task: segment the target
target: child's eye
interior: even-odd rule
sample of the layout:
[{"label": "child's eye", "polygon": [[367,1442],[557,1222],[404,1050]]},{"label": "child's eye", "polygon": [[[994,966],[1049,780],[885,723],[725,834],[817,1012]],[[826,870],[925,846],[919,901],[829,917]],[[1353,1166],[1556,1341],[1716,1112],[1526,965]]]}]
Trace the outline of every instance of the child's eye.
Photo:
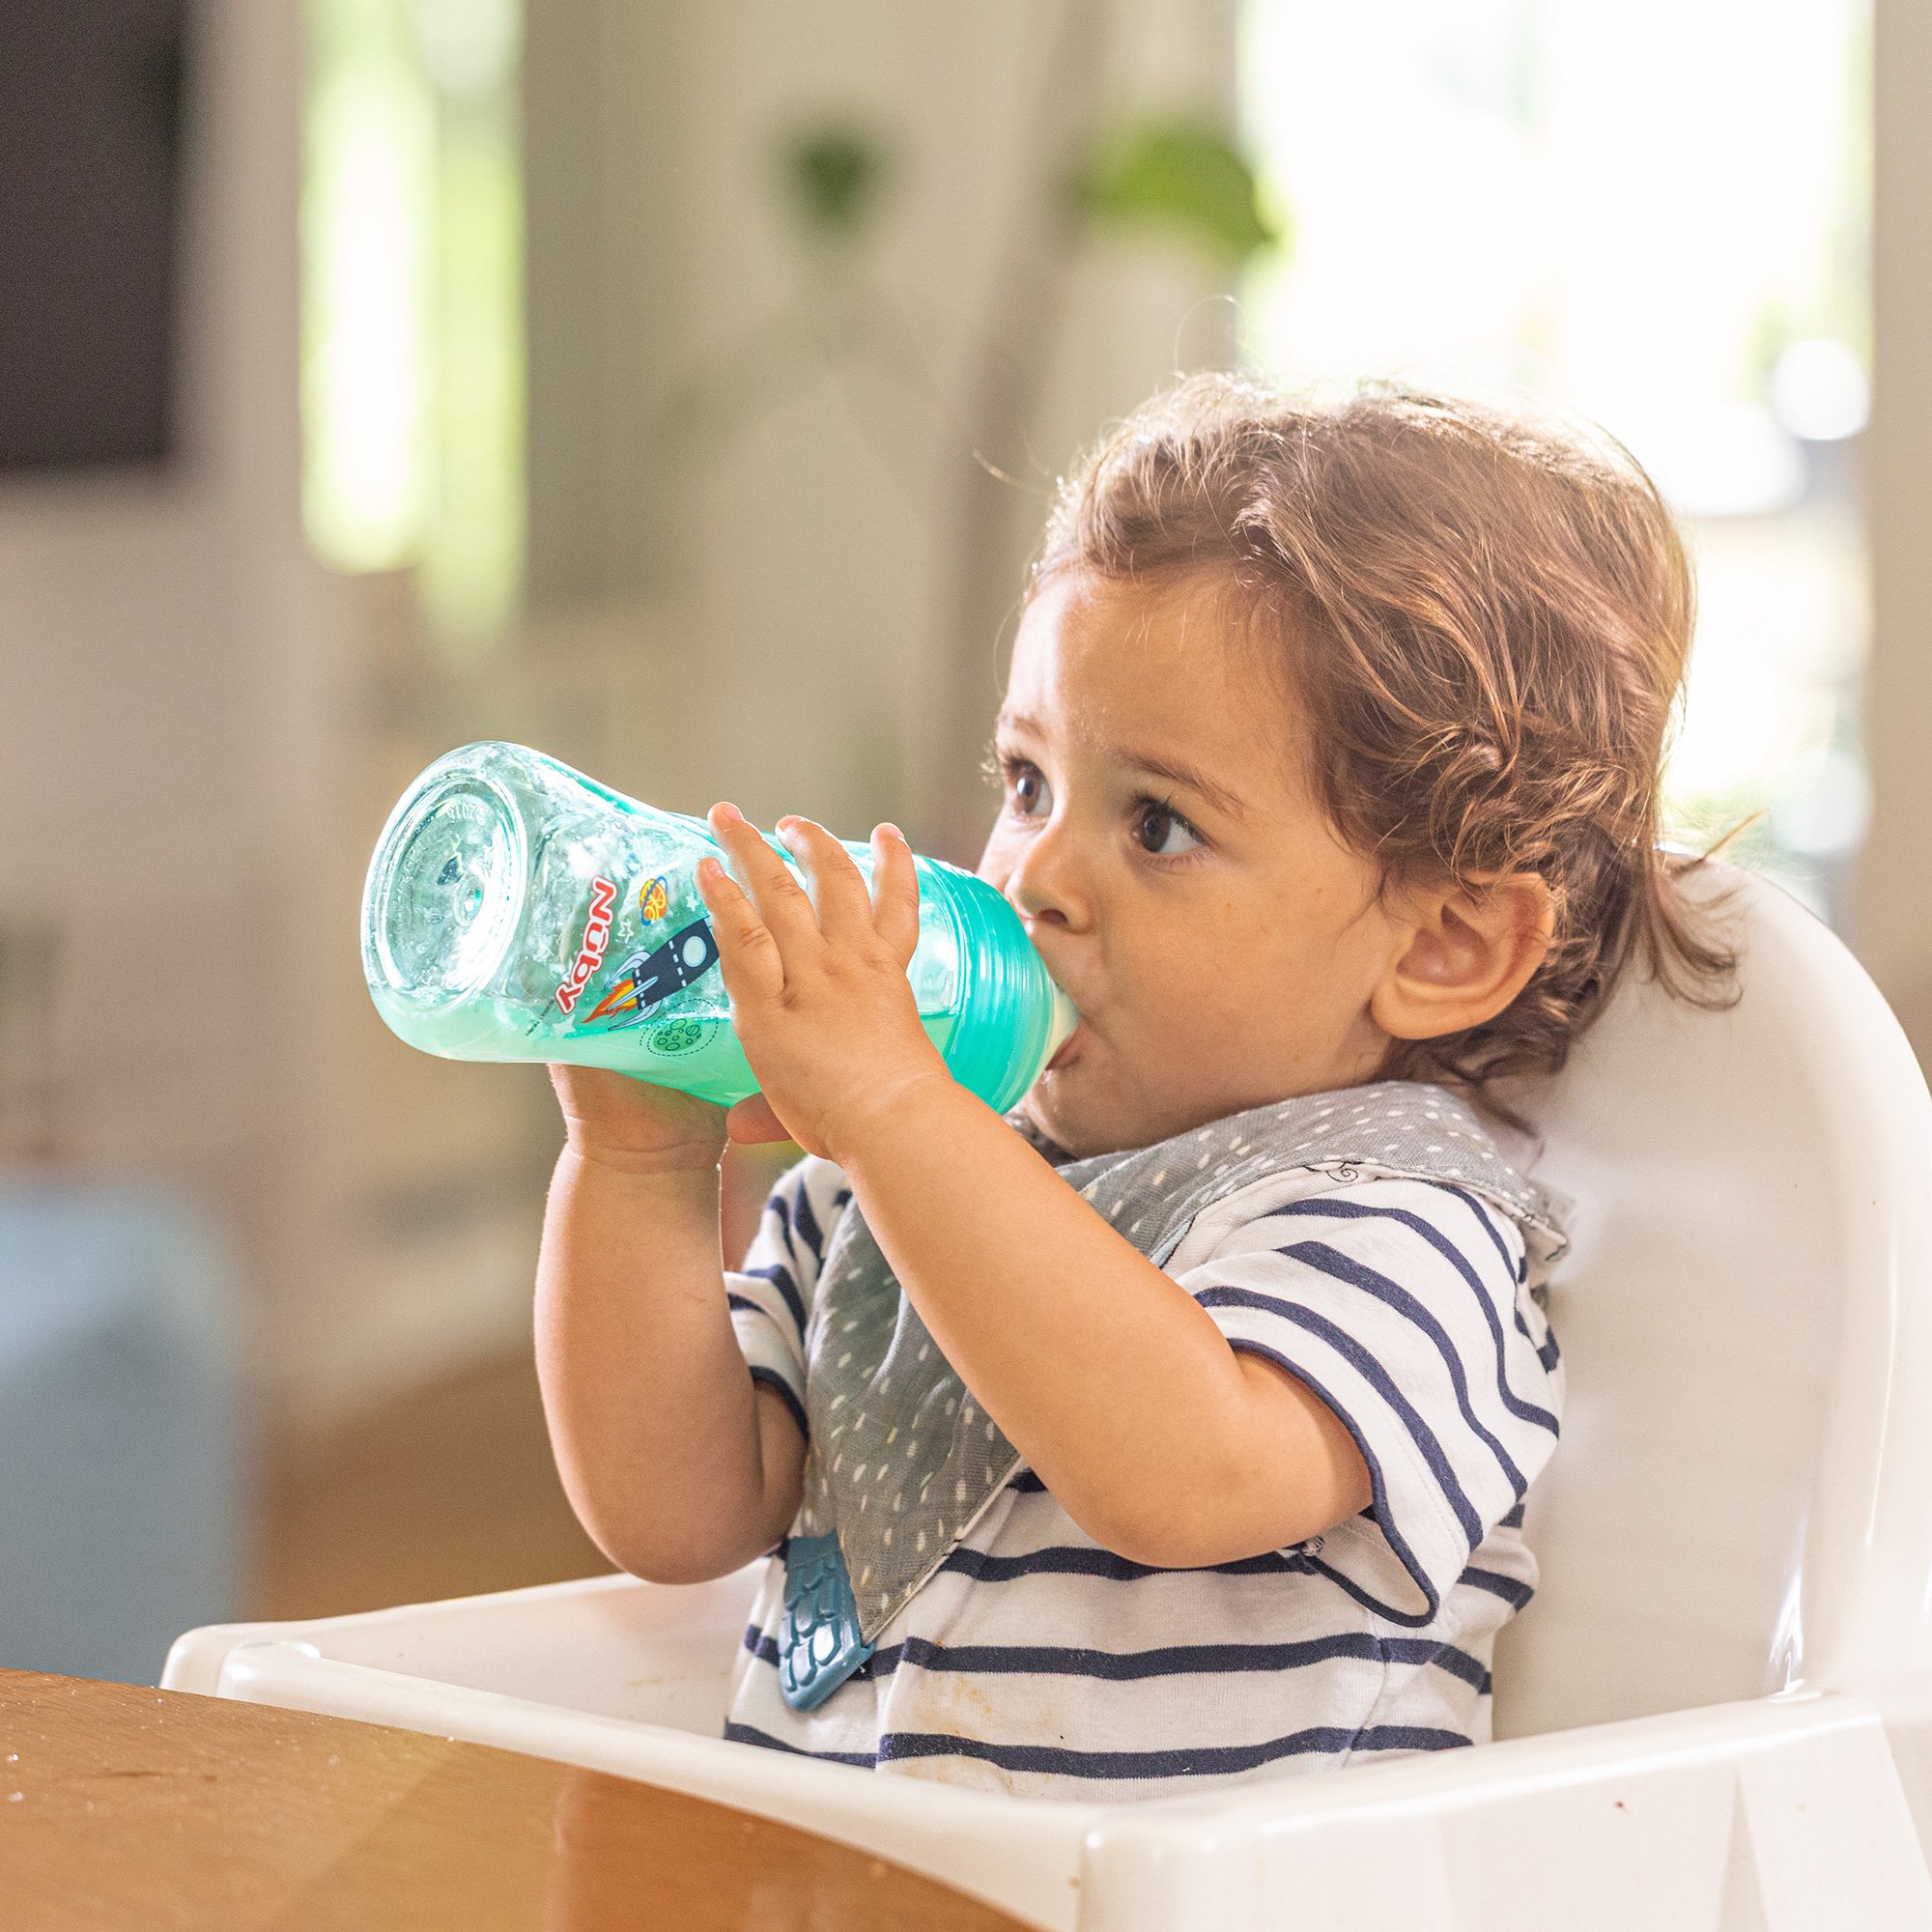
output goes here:
[{"label": "child's eye", "polygon": [[1020,817],[1049,816],[1052,807],[1052,792],[1039,769],[1025,760],[1009,758],[1003,761],[1012,808]]},{"label": "child's eye", "polygon": [[1200,846],[1203,841],[1186,820],[1160,801],[1149,800],[1142,803],[1134,826],[1135,840],[1150,854],[1166,857],[1177,857]]}]

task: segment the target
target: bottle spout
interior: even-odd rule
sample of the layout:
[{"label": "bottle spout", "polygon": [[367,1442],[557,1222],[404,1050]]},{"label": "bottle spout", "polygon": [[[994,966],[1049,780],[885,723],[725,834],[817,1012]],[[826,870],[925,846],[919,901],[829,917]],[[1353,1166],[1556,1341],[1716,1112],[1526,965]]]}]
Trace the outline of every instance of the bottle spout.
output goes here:
[{"label": "bottle spout", "polygon": [[1049,979],[1052,995],[1052,1007],[1048,1040],[1042,1064],[1051,1059],[1079,1023],[1080,1014],[1070,999],[1060,986]]}]

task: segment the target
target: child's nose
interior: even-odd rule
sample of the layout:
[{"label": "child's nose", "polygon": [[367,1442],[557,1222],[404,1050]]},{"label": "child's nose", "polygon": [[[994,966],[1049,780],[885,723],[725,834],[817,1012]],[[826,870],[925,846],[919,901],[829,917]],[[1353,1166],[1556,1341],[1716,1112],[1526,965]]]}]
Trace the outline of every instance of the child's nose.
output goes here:
[{"label": "child's nose", "polygon": [[1064,827],[1049,825],[1029,838],[1006,883],[1005,892],[1009,901],[1030,918],[1078,929],[1089,923],[1091,916],[1090,895],[1075,852]]}]

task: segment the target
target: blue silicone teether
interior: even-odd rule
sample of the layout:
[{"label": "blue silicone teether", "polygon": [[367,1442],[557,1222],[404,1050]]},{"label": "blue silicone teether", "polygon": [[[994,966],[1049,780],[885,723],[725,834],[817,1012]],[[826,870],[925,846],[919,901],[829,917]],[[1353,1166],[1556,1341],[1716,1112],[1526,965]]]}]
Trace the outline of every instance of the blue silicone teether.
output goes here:
[{"label": "blue silicone teether", "polygon": [[792,1537],[787,1548],[782,1618],[779,1638],[781,1690],[787,1706],[802,1713],[813,1710],[872,1655],[873,1646],[863,1639],[851,1583],[836,1534]]}]

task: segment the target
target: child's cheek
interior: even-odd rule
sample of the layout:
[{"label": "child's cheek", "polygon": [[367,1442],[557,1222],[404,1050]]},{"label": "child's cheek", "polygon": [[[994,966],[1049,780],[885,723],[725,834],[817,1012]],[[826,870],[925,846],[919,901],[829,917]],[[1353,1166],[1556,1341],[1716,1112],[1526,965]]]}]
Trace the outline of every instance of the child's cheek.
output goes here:
[{"label": "child's cheek", "polygon": [[977,876],[1004,895],[1013,868],[1012,841],[1010,835],[1004,832],[1003,821],[996,821],[988,836],[977,868]]}]

